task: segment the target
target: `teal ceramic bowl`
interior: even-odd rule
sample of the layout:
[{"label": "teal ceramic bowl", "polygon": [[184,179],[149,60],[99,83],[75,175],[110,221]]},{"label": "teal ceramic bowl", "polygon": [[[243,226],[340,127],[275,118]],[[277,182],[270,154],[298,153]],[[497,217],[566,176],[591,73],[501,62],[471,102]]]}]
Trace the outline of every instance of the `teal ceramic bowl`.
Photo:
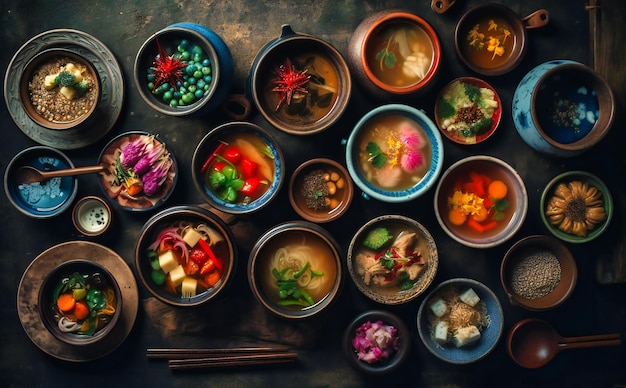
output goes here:
[{"label": "teal ceramic bowl", "polygon": [[[613,215],[613,200],[610,192],[607,186],[600,178],[593,174],[583,171],[570,171],[560,174],[555,177],[547,184],[542,193],[540,201],[540,216],[545,226],[552,235],[566,242],[573,243],[585,243],[593,240],[600,236],[608,227]],[[587,194],[590,195],[589,189],[593,188],[597,189],[594,199],[600,201],[592,205],[587,206],[584,218],[593,224],[593,229],[585,229],[584,233],[576,234],[575,229],[580,230],[573,226],[570,228],[561,218],[562,211],[554,208],[554,203],[551,203],[551,199],[556,195],[567,201],[572,194],[571,182],[579,182],[587,187]],[[603,207],[605,216],[602,220],[598,212],[597,206]],[[558,187],[562,184],[566,186]]]},{"label": "teal ceramic bowl", "polygon": [[[442,139],[436,124],[422,111],[404,104],[388,104],[373,109],[358,121],[347,140],[346,153],[346,162],[348,170],[354,182],[362,191],[365,197],[370,197],[384,202],[397,203],[410,201],[421,196],[434,186],[442,169],[444,152]],[[378,138],[370,138],[373,132],[380,132],[381,130],[389,133]],[[394,149],[387,149],[388,139],[394,140]],[[375,163],[369,162],[374,158],[378,161]],[[370,148],[374,142],[374,149]]]}]

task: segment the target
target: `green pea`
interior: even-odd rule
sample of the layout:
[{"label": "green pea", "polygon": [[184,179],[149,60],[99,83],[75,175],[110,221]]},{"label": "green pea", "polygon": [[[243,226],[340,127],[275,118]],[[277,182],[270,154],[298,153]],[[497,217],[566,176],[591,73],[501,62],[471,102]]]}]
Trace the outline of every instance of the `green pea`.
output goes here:
[{"label": "green pea", "polygon": [[197,79],[196,85],[199,89],[203,89],[206,85],[206,81],[203,80],[205,79],[199,79],[198,81]]},{"label": "green pea", "polygon": [[151,272],[151,277],[155,284],[159,285],[159,286],[164,284],[165,282],[166,276],[163,271],[159,270],[155,270]]},{"label": "green pea", "polygon": [[190,85],[188,88],[188,90],[189,92],[194,94],[195,96],[195,93],[197,89],[198,88],[194,85]]},{"label": "green pea", "polygon": [[195,72],[196,68],[194,65],[188,64],[189,65],[185,68],[185,72],[189,75],[191,76]]},{"label": "green pea", "polygon": [[189,77],[187,81],[188,84],[191,85],[192,85],[196,84],[197,80],[197,79],[193,77]]},{"label": "green pea", "polygon": [[171,99],[172,101],[173,96],[172,92],[168,91],[164,92],[162,98],[164,102],[169,103]]},{"label": "green pea", "polygon": [[204,54],[203,51],[202,47],[201,47],[198,45],[194,45],[191,49],[192,53],[202,55]]},{"label": "green pea", "polygon": [[202,67],[202,72],[206,77],[206,75],[210,75],[212,72],[212,71],[211,67],[205,66],[206,67]]},{"label": "green pea", "polygon": [[189,51],[185,51],[180,54],[180,59],[182,59],[184,61],[188,61],[191,56],[190,52]]},{"label": "green pea", "polygon": [[169,103],[170,107],[173,107],[174,108],[178,106],[179,104],[178,105],[178,100],[176,99],[172,99]]},{"label": "green pea", "polygon": [[197,99],[199,99],[203,97],[204,95],[204,90],[202,89],[197,89],[194,94]]},{"label": "green pea", "polygon": [[151,90],[154,89],[154,83],[152,82],[148,82],[147,84],[147,88]]},{"label": "green pea", "polygon": [[149,82],[153,82],[155,80],[156,76],[154,74],[150,73],[147,75],[147,79]]},{"label": "green pea", "polygon": [[199,79],[203,77],[203,72],[201,71],[196,71],[193,73],[193,77],[196,79]]}]

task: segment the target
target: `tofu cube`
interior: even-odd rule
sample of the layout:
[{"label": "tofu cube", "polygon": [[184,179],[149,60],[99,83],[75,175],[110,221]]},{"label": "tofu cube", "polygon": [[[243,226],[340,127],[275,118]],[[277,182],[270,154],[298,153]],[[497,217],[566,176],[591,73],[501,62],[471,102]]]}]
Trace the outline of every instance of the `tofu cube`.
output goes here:
[{"label": "tofu cube", "polygon": [[471,287],[464,292],[459,297],[461,301],[470,306],[473,307],[480,301],[480,298]]},{"label": "tofu cube", "polygon": [[190,227],[188,227],[185,231],[184,230],[183,239],[188,246],[193,247],[195,246],[202,237],[202,235],[194,229]]},{"label": "tofu cube", "polygon": [[169,272],[170,279],[173,285],[173,286],[177,287],[177,286],[181,285],[186,276],[184,269],[182,265],[177,265],[174,269]]},{"label": "tofu cube", "polygon": [[445,302],[442,298],[436,298],[435,300],[430,303],[430,308],[433,313],[438,317],[441,317],[446,314],[448,308]]},{"label": "tofu cube", "polygon": [[170,250],[169,250],[159,255],[159,265],[162,270],[167,274],[179,265],[177,258],[174,253]]},{"label": "tofu cube", "polygon": [[480,332],[477,327],[472,325],[472,326],[465,327],[457,329],[456,333],[453,337],[453,341],[457,348],[471,344],[479,340],[481,336]]},{"label": "tofu cube", "polygon": [[186,276],[182,282],[181,290],[181,294],[185,297],[191,297],[196,296],[197,284],[197,280],[193,278],[187,277]]},{"label": "tofu cube", "polygon": [[434,338],[435,342],[436,342],[440,344],[444,344],[448,342],[448,330],[449,326],[447,322],[445,321],[439,321],[435,328]]}]

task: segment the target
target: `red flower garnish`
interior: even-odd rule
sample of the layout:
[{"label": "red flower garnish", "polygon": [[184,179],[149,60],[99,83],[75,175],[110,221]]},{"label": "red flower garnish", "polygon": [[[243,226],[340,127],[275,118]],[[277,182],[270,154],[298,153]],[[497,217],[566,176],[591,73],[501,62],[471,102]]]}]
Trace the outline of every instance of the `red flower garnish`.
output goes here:
[{"label": "red flower garnish", "polygon": [[174,55],[169,56],[165,54],[160,45],[158,38],[156,36],[155,39],[158,49],[158,53],[153,62],[152,74],[155,75],[154,86],[153,90],[155,90],[164,83],[169,83],[176,91],[177,87],[176,85],[177,81],[183,82],[184,69],[186,68],[187,63],[179,58],[174,58]]},{"label": "red flower garnish", "polygon": [[310,77],[310,75],[306,74],[306,70],[302,71],[298,71],[292,64],[289,58],[287,58],[284,64],[280,65],[275,71],[277,76],[275,80],[272,82],[275,86],[272,91],[280,93],[281,95],[279,102],[276,108],[277,111],[285,100],[289,106],[294,93],[299,92],[304,94],[308,94],[308,91],[306,87]]}]

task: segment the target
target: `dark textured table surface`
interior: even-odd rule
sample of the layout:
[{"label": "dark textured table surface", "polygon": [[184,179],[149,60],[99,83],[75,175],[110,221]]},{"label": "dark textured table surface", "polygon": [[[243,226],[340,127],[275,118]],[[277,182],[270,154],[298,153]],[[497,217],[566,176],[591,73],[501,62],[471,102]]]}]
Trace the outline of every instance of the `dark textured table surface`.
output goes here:
[{"label": "dark textured table surface", "polygon": [[[521,65],[509,74],[488,79],[501,95],[504,107],[503,120],[496,135],[480,146],[462,147],[445,140],[444,168],[467,155],[484,154],[499,157],[515,167],[527,185],[530,207],[524,226],[511,242],[485,250],[464,247],[450,239],[440,228],[433,212],[433,192],[405,204],[388,204],[356,196],[348,213],[337,221],[323,225],[339,241],[344,254],[351,236],[365,221],[382,214],[404,213],[425,225],[436,239],[440,261],[434,284],[456,277],[468,277],[485,283],[497,294],[504,308],[504,335],[491,355],[474,364],[463,366],[448,365],[432,356],[421,343],[416,328],[416,316],[422,297],[406,305],[385,307],[363,298],[346,275],[342,295],[329,315],[301,323],[284,322],[264,311],[252,296],[245,277],[248,248],[263,231],[276,223],[299,218],[289,205],[285,188],[271,205],[252,216],[230,219],[241,249],[235,282],[225,297],[209,307],[183,311],[171,309],[148,297],[146,290],[139,283],[139,313],[130,335],[116,351],[96,361],[81,363],[61,361],[37,349],[24,332],[16,308],[18,282],[30,262],[45,249],[67,241],[88,240],[109,246],[133,268],[133,251],[138,231],[151,214],[131,214],[115,209],[113,230],[98,239],[81,236],[72,227],[69,211],[52,220],[33,220],[16,211],[5,197],[0,202],[0,386],[83,386],[119,384],[126,386],[370,386],[407,384],[413,386],[499,386],[522,385],[610,386],[626,384],[626,353],[623,346],[574,350],[561,353],[545,368],[525,371],[508,357],[504,338],[512,326],[523,317],[540,317],[550,322],[565,336],[623,332],[626,326],[626,290],[622,283],[602,284],[596,273],[599,262],[621,257],[624,210],[624,139],[621,113],[608,138],[580,158],[554,159],[531,150],[516,133],[510,113],[511,98],[519,81],[531,68],[550,59],[570,59],[589,64],[589,25],[585,1],[505,1],[518,15],[527,15],[542,7],[550,12],[550,25],[529,32],[529,49]],[[4,75],[11,58],[23,43],[35,35],[54,28],[73,28],[99,38],[115,55],[123,70],[125,102],[119,119],[106,138],[86,147],[66,152],[76,165],[92,165],[106,142],[116,134],[131,130],[144,130],[162,136],[178,158],[181,176],[167,206],[203,203],[190,178],[191,156],[198,141],[212,128],[229,120],[218,112],[202,118],[177,118],[156,114],[141,100],[131,77],[135,55],[141,44],[154,32],[170,24],[185,21],[204,24],[222,37],[232,52],[236,68],[233,92],[241,92],[252,61],[260,47],[280,34],[280,26],[288,22],[295,31],[314,35],[330,42],[345,56],[352,31],[367,15],[383,9],[402,8],[413,11],[431,23],[441,38],[443,53],[442,69],[432,93],[410,100],[408,104],[424,110],[432,119],[435,92],[456,76],[473,75],[456,57],[453,41],[455,23],[464,11],[479,1],[460,0],[443,16],[432,11],[428,1],[269,1],[239,0],[229,1],[105,0],[67,2],[3,0],[0,6],[0,72]],[[617,209],[609,231],[599,239],[586,245],[569,245],[579,267],[579,282],[570,300],[550,312],[532,313],[509,304],[498,279],[502,256],[514,241],[530,234],[548,234],[539,217],[539,198],[544,185],[558,173],[574,169],[588,170],[605,180],[614,194]],[[341,353],[340,335],[353,317],[364,310],[382,308],[399,314],[412,331],[411,356],[398,372],[382,380],[369,378],[351,369]],[[165,363],[148,360],[145,353],[148,347],[238,346],[249,344],[286,344],[300,354],[294,365],[172,373]],[[274,130],[256,113],[249,119],[269,129],[277,138],[285,154],[288,175],[302,162],[313,157],[332,157],[345,164],[341,139],[346,139],[357,120],[369,110],[380,104],[355,87],[348,112],[329,131],[306,137],[296,137]],[[18,151],[37,144],[20,131],[3,103],[0,109],[0,169],[3,175],[8,162]],[[100,194],[95,175],[79,177],[79,196]]]}]

